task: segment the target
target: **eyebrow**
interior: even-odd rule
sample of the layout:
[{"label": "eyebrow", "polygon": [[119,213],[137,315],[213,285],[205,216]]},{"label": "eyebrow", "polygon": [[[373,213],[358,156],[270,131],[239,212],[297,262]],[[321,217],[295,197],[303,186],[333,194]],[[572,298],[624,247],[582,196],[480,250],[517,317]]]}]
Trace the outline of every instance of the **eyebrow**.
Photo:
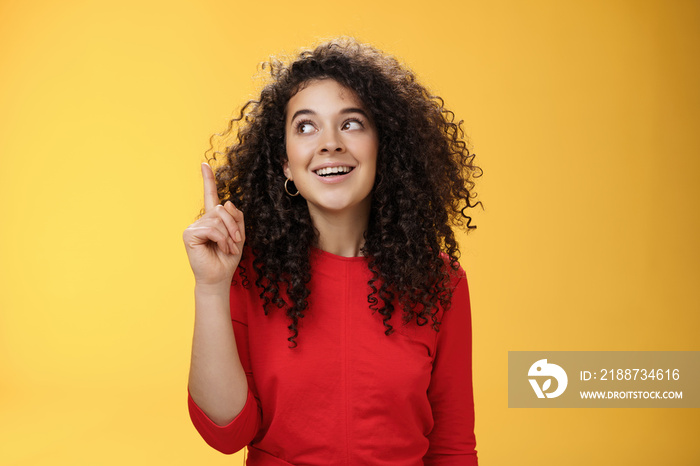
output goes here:
[{"label": "eyebrow", "polygon": [[[360,108],[350,107],[352,108],[345,108],[340,111],[340,114],[358,113],[362,115],[369,120],[370,119],[366,112]],[[308,109],[302,109],[295,112],[291,120],[292,121],[300,115],[316,115],[315,111]]]}]

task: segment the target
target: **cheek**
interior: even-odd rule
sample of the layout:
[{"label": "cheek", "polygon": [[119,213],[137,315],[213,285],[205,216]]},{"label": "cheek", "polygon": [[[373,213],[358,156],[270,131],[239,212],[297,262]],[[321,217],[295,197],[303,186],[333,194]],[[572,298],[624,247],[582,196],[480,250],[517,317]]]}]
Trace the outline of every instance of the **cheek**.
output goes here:
[{"label": "cheek", "polygon": [[293,144],[288,144],[288,142],[285,146],[287,162],[284,165],[285,173],[292,171],[297,168],[298,162],[298,151]]},{"label": "cheek", "polygon": [[378,157],[378,145],[375,143],[369,145],[369,147],[367,151],[368,156],[367,157],[367,163],[370,163],[376,169]]},{"label": "cheek", "polygon": [[376,182],[377,173],[378,169],[377,164],[377,154],[376,149],[372,152],[369,152],[363,163],[368,170],[368,177],[366,181],[367,184],[372,185]]},{"label": "cheek", "polygon": [[287,153],[287,163],[285,164],[288,170],[292,170],[292,171],[296,170],[299,166],[300,164],[300,160],[298,154],[293,150],[288,150]]},{"label": "cheek", "polygon": [[351,141],[345,144],[349,151],[351,151],[354,157],[366,164],[372,163],[376,163],[378,152],[378,142],[372,138],[364,138]]}]

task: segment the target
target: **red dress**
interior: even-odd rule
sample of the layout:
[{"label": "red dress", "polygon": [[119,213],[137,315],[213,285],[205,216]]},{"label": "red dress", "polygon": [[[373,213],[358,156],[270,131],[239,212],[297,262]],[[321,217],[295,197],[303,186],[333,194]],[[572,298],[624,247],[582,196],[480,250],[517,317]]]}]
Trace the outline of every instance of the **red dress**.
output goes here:
[{"label": "red dress", "polygon": [[[296,348],[289,349],[289,322],[283,311],[273,307],[268,316],[264,315],[257,288],[252,278],[250,289],[241,286],[241,277],[236,273],[231,291],[231,316],[236,342],[249,387],[247,402],[237,417],[226,426],[216,425],[188,395],[190,417],[199,433],[210,446],[224,453],[233,453],[248,445],[248,465],[471,465],[478,465],[475,447],[472,372],[470,303],[466,276],[462,269],[455,273],[452,282],[454,289],[451,307],[437,316],[443,321],[439,332],[413,322],[402,324],[400,307],[395,309],[390,322],[396,332],[386,337],[381,315],[369,309],[367,299],[371,275],[364,257],[343,257],[314,249],[311,256],[311,274],[309,306],[300,322]],[[248,278],[255,276],[249,259],[245,264]]]}]

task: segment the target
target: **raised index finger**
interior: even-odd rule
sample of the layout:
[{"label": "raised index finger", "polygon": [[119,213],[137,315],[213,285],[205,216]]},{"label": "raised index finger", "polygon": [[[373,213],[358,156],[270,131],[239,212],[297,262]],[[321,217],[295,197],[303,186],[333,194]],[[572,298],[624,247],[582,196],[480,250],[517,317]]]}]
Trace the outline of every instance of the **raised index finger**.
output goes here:
[{"label": "raised index finger", "polygon": [[204,193],[204,197],[205,211],[207,212],[211,211],[220,203],[217,192],[215,178],[211,167],[206,163],[202,163],[202,170]]}]

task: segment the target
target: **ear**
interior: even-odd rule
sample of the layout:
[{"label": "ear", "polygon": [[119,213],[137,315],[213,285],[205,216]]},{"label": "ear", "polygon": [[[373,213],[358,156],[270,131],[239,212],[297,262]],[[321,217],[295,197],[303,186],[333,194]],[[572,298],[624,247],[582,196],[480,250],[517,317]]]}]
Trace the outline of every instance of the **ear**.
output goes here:
[{"label": "ear", "polygon": [[292,180],[292,176],[291,171],[289,168],[289,164],[287,160],[286,162],[283,163],[283,171],[286,177],[287,178],[291,180]]}]

